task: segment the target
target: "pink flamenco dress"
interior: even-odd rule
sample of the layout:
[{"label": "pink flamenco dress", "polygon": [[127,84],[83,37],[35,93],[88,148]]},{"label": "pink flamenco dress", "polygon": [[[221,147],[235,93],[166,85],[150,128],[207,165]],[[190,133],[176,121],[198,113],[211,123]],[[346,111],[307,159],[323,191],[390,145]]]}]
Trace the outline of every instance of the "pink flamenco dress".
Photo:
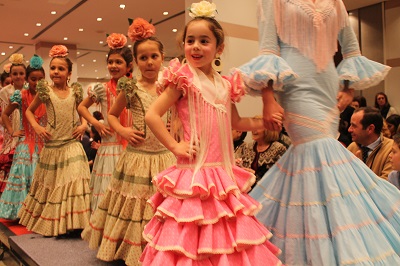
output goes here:
[{"label": "pink flamenco dress", "polygon": [[195,144],[198,150],[195,159],[178,158],[176,165],[166,169],[152,179],[158,191],[149,201],[155,211],[155,215],[145,227],[143,236],[148,243],[140,259],[143,265],[264,265],[281,265],[280,260],[276,257],[281,251],[269,242],[272,235],[253,215],[260,210],[260,204],[246,194],[255,180],[254,175],[234,165],[233,143],[231,135],[231,102],[237,101],[244,93],[241,78],[237,73],[228,81],[215,72],[213,84],[201,71],[186,64],[181,65],[175,58],[164,72],[163,89],[169,86],[182,91],[182,96],[174,107],[171,130],[175,131],[174,123],[179,120],[182,125],[180,138]]}]

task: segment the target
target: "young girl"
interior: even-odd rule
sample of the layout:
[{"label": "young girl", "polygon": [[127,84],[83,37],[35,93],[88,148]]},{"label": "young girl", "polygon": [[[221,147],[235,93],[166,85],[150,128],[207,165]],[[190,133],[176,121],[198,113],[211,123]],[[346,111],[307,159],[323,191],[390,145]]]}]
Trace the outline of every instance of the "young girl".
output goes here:
[{"label": "young girl", "polygon": [[[32,176],[38,160],[40,151],[43,145],[42,140],[37,137],[33,129],[28,122],[24,114],[36,94],[36,88],[37,82],[45,77],[45,73],[42,67],[43,60],[35,54],[30,61],[30,65],[26,69],[26,78],[29,85],[28,89],[16,90],[10,98],[10,103],[2,113],[2,120],[8,132],[13,132],[11,135],[19,138],[10,172],[6,188],[0,199],[0,217],[8,219],[16,219],[18,212],[21,207],[23,202],[27,195],[32,181]],[[20,125],[19,130],[13,130],[9,117],[13,112],[17,107],[21,114]],[[46,123],[45,108],[42,104],[35,112],[36,121],[43,127]]]},{"label": "young girl", "polygon": [[[190,11],[194,19],[187,24],[183,35],[184,51],[187,63],[180,64],[175,58],[164,73],[164,91],[150,108],[146,116],[146,122],[160,141],[177,156],[177,165],[169,168],[152,179],[159,192],[149,200],[155,211],[155,215],[146,226],[143,235],[148,242],[141,259],[144,265],[278,265],[281,261],[274,255],[279,253],[279,249],[270,244],[268,240],[271,236],[270,232],[253,217],[260,205],[245,193],[254,182],[254,175],[236,166],[234,162],[231,127],[243,131],[254,130],[263,128],[262,119],[240,118],[234,104],[244,93],[240,77],[236,73],[230,82],[222,77],[212,67],[219,58],[224,48],[224,33],[219,23],[214,19],[215,5],[205,1],[192,5]],[[177,117],[173,115],[173,122],[179,117],[183,128],[179,143],[171,136],[160,118],[174,104]],[[211,13],[201,13],[210,9]]]},{"label": "young girl", "polygon": [[[116,86],[119,79],[124,76],[129,75],[132,70],[132,64],[133,58],[132,51],[125,45],[127,41],[125,35],[113,33],[107,37],[107,42],[110,49],[107,59],[107,67],[112,79],[104,84],[97,84],[93,89],[88,91],[89,96],[82,101],[78,108],[79,113],[91,124],[92,124],[99,133],[102,138],[101,144],[97,152],[93,165],[90,184],[91,196],[91,211],[94,212],[98,204],[103,197],[112,176],[115,166],[122,151],[122,140],[115,132],[110,129],[107,118],[107,114],[114,102],[117,96]],[[101,109],[104,119],[103,123],[99,121],[90,113],[88,109],[93,103],[100,104]],[[123,123],[127,123],[127,113],[125,109],[121,115]]]},{"label": "young girl", "polygon": [[[157,97],[156,89],[158,74],[164,58],[162,43],[156,38],[151,36],[156,32],[153,26],[141,18],[136,18],[129,29],[128,34],[134,43],[133,52],[135,61],[139,69],[141,76],[137,82],[125,77],[120,78],[118,82],[118,88],[120,92],[108,115],[109,123],[116,132],[129,142],[126,150],[122,153],[116,166],[112,180],[105,196],[90,219],[90,224],[82,233],[82,238],[89,241],[89,247],[93,249],[100,246],[97,257],[102,260],[108,261],[120,259],[124,260],[127,265],[137,265],[145,244],[142,235],[144,226],[153,215],[152,208],[145,203],[156,191],[151,182],[151,177],[175,163],[175,157],[157,140],[144,121],[145,114],[150,105]],[[125,107],[133,114],[133,128],[125,127],[119,122],[118,118]],[[162,123],[166,123],[166,117]]]},{"label": "young girl", "polygon": [[[249,87],[262,92],[264,104],[264,120],[269,129],[280,125],[272,116],[277,112],[285,116],[285,127],[293,143],[288,150],[257,184],[250,195],[264,206],[256,217],[275,234],[270,241],[282,249],[281,260],[288,265],[400,265],[400,193],[395,187],[375,175],[366,165],[347,150],[337,139],[339,112],[352,102],[354,89],[364,89],[379,83],[389,71],[388,67],[361,56],[357,40],[349,21],[347,12],[341,0],[290,1],[284,0],[259,0],[258,4],[260,52],[258,56],[240,68]],[[339,39],[344,59],[336,69],[333,59]],[[282,108],[274,99],[274,89],[278,93]]]},{"label": "young girl", "polygon": [[[79,141],[87,126],[85,119],[79,126],[79,118],[76,111],[78,105],[82,99],[82,88],[76,82],[69,87],[68,83],[72,70],[72,63],[67,56],[68,52],[67,48],[61,44],[52,47],[49,54],[52,58],[50,62],[50,75],[53,85],[49,85],[45,80],[40,80],[36,88],[38,92],[33,101],[26,111],[26,117],[39,137],[46,142],[40,154],[39,162],[34,173],[33,181],[28,195],[24,202],[19,214],[21,224],[26,226],[28,230],[47,236],[75,235],[74,229],[82,229],[88,224],[90,211],[90,192],[88,184],[90,177],[88,162],[82,146]],[[47,126],[43,127],[36,121],[35,113],[42,103],[46,104]]]},{"label": "young girl", "polygon": [[[10,56],[9,60],[11,63],[10,70],[11,84],[4,87],[0,90],[0,107],[3,112],[10,103],[10,96],[17,90],[21,90],[25,83],[26,67],[23,63],[23,54],[14,54]],[[13,130],[10,132],[4,131],[3,139],[3,143],[2,147],[0,151],[0,192],[4,192],[13,158],[15,148],[18,141],[18,136],[12,136]],[[18,129],[20,125],[20,113],[17,108],[10,117],[11,123],[11,129]]]},{"label": "young girl", "polygon": [[400,133],[398,133],[393,136],[393,146],[391,154],[389,155],[392,163],[392,167],[393,171],[389,174],[388,180],[399,189],[400,189]]}]

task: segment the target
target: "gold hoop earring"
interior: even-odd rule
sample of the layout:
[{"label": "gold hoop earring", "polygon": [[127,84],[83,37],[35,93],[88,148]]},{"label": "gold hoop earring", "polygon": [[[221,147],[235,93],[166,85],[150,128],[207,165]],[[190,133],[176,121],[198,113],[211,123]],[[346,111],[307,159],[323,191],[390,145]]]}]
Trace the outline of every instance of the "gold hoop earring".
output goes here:
[{"label": "gold hoop earring", "polygon": [[215,58],[212,62],[212,68],[217,72],[221,72],[223,69],[223,64],[220,58],[219,57]]},{"label": "gold hoop earring", "polygon": [[187,62],[186,58],[183,58],[181,62],[181,65],[188,63]]}]

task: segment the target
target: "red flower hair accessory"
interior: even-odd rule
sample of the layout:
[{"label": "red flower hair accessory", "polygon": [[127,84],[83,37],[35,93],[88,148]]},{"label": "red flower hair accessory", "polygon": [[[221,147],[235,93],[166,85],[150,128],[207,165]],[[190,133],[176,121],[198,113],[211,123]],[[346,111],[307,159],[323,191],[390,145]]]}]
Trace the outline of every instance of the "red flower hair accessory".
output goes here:
[{"label": "red flower hair accessory", "polygon": [[49,56],[54,58],[55,57],[66,57],[68,54],[68,50],[66,46],[62,45],[54,45],[51,49],[49,53]]},{"label": "red flower hair accessory", "polygon": [[128,30],[128,36],[133,42],[138,40],[142,40],[150,37],[154,35],[155,33],[155,29],[154,25],[153,25],[142,18],[136,18],[129,27]]},{"label": "red flower hair accessory", "polygon": [[125,35],[117,33],[112,33],[112,34],[108,36],[106,40],[109,48],[112,49],[117,49],[121,48],[125,46],[127,42],[127,39]]}]

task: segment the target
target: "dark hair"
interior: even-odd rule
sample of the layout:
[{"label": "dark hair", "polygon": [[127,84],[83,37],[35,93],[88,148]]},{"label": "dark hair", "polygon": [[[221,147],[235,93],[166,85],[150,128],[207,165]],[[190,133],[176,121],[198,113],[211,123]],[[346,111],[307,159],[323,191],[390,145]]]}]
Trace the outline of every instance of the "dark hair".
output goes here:
[{"label": "dark hair", "polygon": [[360,95],[361,96],[355,96],[353,99],[353,101],[357,101],[359,103],[359,107],[366,107],[367,105],[366,98]]},{"label": "dark hair", "polygon": [[380,108],[377,101],[378,96],[380,95],[384,96],[386,104],[385,102],[385,106],[387,105],[391,106],[390,105],[388,101],[387,95],[383,92],[378,92],[375,96],[375,104],[374,106],[379,109],[380,109]]},{"label": "dark hair", "polygon": [[115,54],[121,55],[121,56],[125,61],[127,65],[127,66],[131,63],[133,62],[133,58],[132,51],[126,46],[124,46],[124,47],[116,49],[110,49],[107,56],[107,61],[110,56],[110,55]]},{"label": "dark hair", "polygon": [[393,137],[394,144],[395,142],[400,148],[400,133],[396,133]]},{"label": "dark hair", "polygon": [[387,119],[386,117],[386,122],[390,124],[394,125],[395,131],[396,133],[399,128],[400,122],[400,115],[394,114],[392,115],[390,115]]},{"label": "dark hair", "polygon": [[27,81],[29,77],[32,72],[38,71],[42,72],[45,77],[45,71],[43,67],[39,68],[40,69],[33,68],[30,66],[29,65],[26,69],[26,79]]},{"label": "dark hair", "polygon": [[216,39],[216,43],[217,47],[218,47],[224,43],[225,38],[225,34],[223,29],[219,22],[213,18],[200,16],[195,18],[188,22],[184,29],[184,31],[180,39],[180,44],[182,44],[185,42],[187,30],[188,27],[192,22],[204,20],[204,21],[208,22],[210,31],[213,33]]},{"label": "dark hair", "polygon": [[93,137],[93,141],[97,142],[101,141],[101,137],[99,133],[94,126],[91,126],[91,130],[94,136]]},{"label": "dark hair", "polygon": [[12,64],[10,67],[10,76],[12,72],[12,68],[18,66],[22,66],[25,70],[26,72],[26,66],[23,64]]},{"label": "dark hair", "polygon": [[5,82],[6,78],[7,78],[11,75],[10,74],[4,71],[1,75],[0,77],[1,85]]},{"label": "dark hair", "polygon": [[164,54],[164,46],[160,40],[157,37],[153,36],[145,39],[139,40],[138,40],[134,43],[133,48],[133,55],[136,60],[137,60],[137,50],[139,45],[147,41],[153,41],[157,43],[159,50],[161,54]]},{"label": "dark hair", "polygon": [[102,113],[98,111],[94,111],[93,113],[93,117],[98,120],[104,120],[103,114]]},{"label": "dark hair", "polygon": [[375,128],[374,132],[379,135],[380,135],[383,127],[383,120],[384,120],[380,112],[377,108],[371,107],[363,107],[353,112],[355,113],[359,113],[357,112],[363,111],[364,113],[363,117],[360,122],[364,130],[371,124],[375,126]]},{"label": "dark hair", "polygon": [[53,57],[50,62],[50,65],[54,59],[57,58],[63,60],[67,63],[68,68],[68,72],[72,73],[70,72],[72,72],[72,67],[73,63],[72,62],[68,57],[63,57],[59,56],[57,57]]}]

